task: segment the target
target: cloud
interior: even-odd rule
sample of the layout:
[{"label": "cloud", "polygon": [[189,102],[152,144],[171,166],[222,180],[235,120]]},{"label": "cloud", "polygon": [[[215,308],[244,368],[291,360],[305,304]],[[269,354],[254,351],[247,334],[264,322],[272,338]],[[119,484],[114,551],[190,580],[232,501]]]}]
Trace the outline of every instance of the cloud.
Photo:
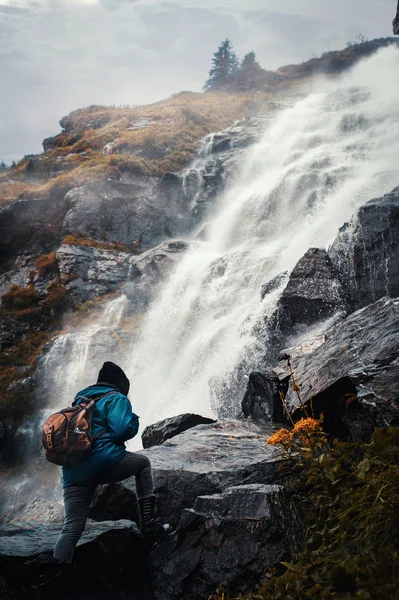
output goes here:
[{"label": "cloud", "polygon": [[16,14],[18,15],[29,12],[28,9],[21,7],[10,5],[6,5],[8,4],[2,5],[0,3],[0,13],[9,14]]}]

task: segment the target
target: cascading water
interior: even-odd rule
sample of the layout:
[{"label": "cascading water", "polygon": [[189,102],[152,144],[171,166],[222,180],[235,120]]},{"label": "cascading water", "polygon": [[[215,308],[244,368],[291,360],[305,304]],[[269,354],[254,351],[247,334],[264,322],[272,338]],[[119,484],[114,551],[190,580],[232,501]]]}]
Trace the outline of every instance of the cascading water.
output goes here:
[{"label": "cascading water", "polygon": [[[85,327],[57,338],[42,360],[42,391],[47,394],[49,411],[70,404],[75,392],[94,381],[103,360],[114,360],[125,368],[131,381],[131,397],[134,410],[140,415],[142,427],[161,418],[184,412],[214,413],[221,408],[211,402],[210,385],[216,397],[230,398],[221,412],[233,414],[239,407],[249,372],[261,368],[268,350],[264,336],[258,337],[259,325],[274,309],[284,283],[260,302],[261,286],[280,273],[291,270],[302,255],[311,246],[327,247],[333,240],[339,227],[366,201],[389,191],[399,183],[399,88],[397,81],[399,50],[391,47],[364,61],[339,79],[318,82],[318,90],[280,112],[265,128],[264,117],[259,119],[259,141],[250,147],[232,154],[229,159],[228,189],[215,200],[213,215],[207,217],[206,239],[194,241],[149,308],[139,336],[126,351],[119,348],[121,318],[130,302],[124,294],[109,303],[102,314]],[[29,473],[8,485],[7,504],[11,513],[30,497],[35,468],[35,494],[50,497],[46,485],[48,473],[52,492],[56,469],[43,469],[36,464],[30,466]],[[191,172],[206,165],[206,143]],[[37,415],[36,432],[47,413],[42,412]],[[234,175],[234,164],[241,164]],[[234,385],[229,384],[238,372]]]},{"label": "cascading water", "polygon": [[[265,126],[265,117],[259,118],[259,141],[244,151],[238,150],[240,166],[233,178],[234,155],[230,160],[228,188],[215,202],[213,215],[207,217],[206,240],[194,241],[150,307],[139,335],[126,351],[119,350],[114,333],[128,303],[125,294],[108,304],[102,317],[80,330],[58,338],[44,359],[43,386],[49,395],[49,407],[68,405],[76,392],[94,381],[102,360],[114,360],[125,368],[131,381],[130,395],[134,410],[141,416],[141,428],[158,419],[189,411],[209,415],[221,408],[211,403],[210,384],[216,396],[229,396],[229,406],[221,412],[233,414],[238,410],[249,372],[262,366],[267,348],[254,331],[273,310],[284,284],[260,301],[261,286],[280,273],[291,269],[310,246],[326,247],[334,238],[339,227],[367,200],[387,192],[399,183],[398,153],[399,149],[399,91],[396,81],[399,51],[391,47],[364,61],[339,79],[317,82],[318,89],[281,112]],[[206,142],[191,170],[204,168],[212,144]],[[229,393],[229,381],[238,370],[240,375]]]},{"label": "cascading water", "polygon": [[17,446],[23,448],[24,458],[29,461],[29,469],[4,482],[7,487],[5,492],[0,488],[2,499],[0,506],[0,512],[6,520],[33,498],[44,498],[48,501],[58,501],[61,496],[61,485],[55,485],[59,477],[59,468],[44,461],[32,461],[31,457],[36,455],[40,444],[40,434],[43,423],[50,414],[60,408],[70,405],[76,393],[84,387],[96,381],[98,366],[102,360],[112,360],[118,343],[111,343],[117,329],[127,302],[126,296],[122,295],[107,304],[100,316],[87,325],[77,331],[58,336],[54,341],[49,352],[41,358],[40,377],[43,383],[39,393],[45,394],[47,407],[39,411],[24,425],[17,431]]},{"label": "cascading water", "polygon": [[103,360],[113,360],[117,354],[117,341],[113,337],[118,327],[127,303],[127,297],[123,294],[121,296],[109,302],[105,307],[103,312],[92,322],[75,332],[67,333],[56,338],[49,353],[44,356],[41,375],[48,397],[48,412],[54,411],[54,408],[64,407],[70,404],[78,390],[95,383],[99,368],[98,364]]},{"label": "cascading water", "polygon": [[[240,175],[219,200],[204,241],[195,241],[165,286],[162,294],[149,310],[139,341],[124,362],[132,382],[131,393],[132,402],[144,425],[161,418],[188,411],[212,414],[209,383],[214,378],[222,387],[243,359],[253,371],[263,359],[266,349],[253,332],[256,324],[272,311],[279,294],[279,289],[260,302],[260,286],[283,271],[290,271],[310,246],[326,247],[333,241],[339,227],[367,200],[390,191],[399,181],[398,153],[399,149],[399,87],[396,82],[399,54],[398,49],[388,48],[361,63],[340,79],[319,84],[320,89],[281,113],[265,131],[259,142],[246,151]],[[231,405],[238,409],[245,382]]]}]

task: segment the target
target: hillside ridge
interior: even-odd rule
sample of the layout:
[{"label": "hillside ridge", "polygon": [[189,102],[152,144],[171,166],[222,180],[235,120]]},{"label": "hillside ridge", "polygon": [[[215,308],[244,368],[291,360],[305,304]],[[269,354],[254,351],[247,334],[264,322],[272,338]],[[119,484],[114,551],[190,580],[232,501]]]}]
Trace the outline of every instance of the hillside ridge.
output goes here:
[{"label": "hillside ridge", "polygon": [[396,38],[382,38],[349,46],[343,50],[327,52],[321,56],[297,65],[286,65],[272,72],[259,68],[252,75],[242,74],[230,85],[215,92],[180,92],[168,98],[148,105],[127,107],[110,107],[94,105],[74,111],[60,120],[62,132],[43,141],[44,153],[37,155],[28,155],[12,168],[0,171],[0,207],[24,198],[63,198],[69,190],[91,181],[109,179],[118,181],[128,177],[147,176],[162,177],[166,171],[178,172],[190,164],[194,158],[204,137],[212,132],[223,130],[239,120],[274,108],[276,99],[295,93],[316,75],[336,76],[349,68],[359,60],[386,46],[399,43]]}]

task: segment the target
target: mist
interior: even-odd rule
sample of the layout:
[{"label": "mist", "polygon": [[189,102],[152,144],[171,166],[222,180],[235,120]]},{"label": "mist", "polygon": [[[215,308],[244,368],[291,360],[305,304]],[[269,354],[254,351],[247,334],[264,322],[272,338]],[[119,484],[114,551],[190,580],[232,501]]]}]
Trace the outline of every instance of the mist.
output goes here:
[{"label": "mist", "polygon": [[209,69],[212,54],[222,39],[230,37],[238,56],[254,49],[261,65],[268,70],[285,64],[299,62],[328,50],[342,48],[360,32],[368,38],[389,36],[394,7],[389,0],[352,0],[350,5],[341,0],[333,5],[327,0],[283,0],[259,0],[227,2],[184,0],[178,3],[140,2],[125,0],[0,0],[0,82],[0,159],[10,163],[26,154],[41,152],[43,139],[59,132],[58,119],[73,110],[94,104],[118,105],[125,104],[134,105],[153,102],[183,90],[201,91]]}]

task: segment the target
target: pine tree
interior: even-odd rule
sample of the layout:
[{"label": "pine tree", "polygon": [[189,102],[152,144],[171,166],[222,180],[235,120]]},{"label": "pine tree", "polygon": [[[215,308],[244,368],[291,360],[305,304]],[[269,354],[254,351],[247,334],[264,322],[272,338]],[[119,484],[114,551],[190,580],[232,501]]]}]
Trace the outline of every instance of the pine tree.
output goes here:
[{"label": "pine tree", "polygon": [[217,52],[214,53],[212,60],[212,67],[209,73],[209,77],[204,86],[204,91],[210,91],[219,89],[229,83],[238,70],[238,60],[231,43],[228,38],[219,45]]},{"label": "pine tree", "polygon": [[239,69],[235,77],[233,86],[235,91],[243,92],[259,90],[263,88],[265,84],[265,71],[260,66],[256,59],[256,54],[252,51],[245,55],[240,64]]},{"label": "pine tree", "polygon": [[241,70],[250,69],[255,69],[260,68],[260,66],[256,59],[255,53],[252,51],[246,54],[241,62],[240,67]]}]

